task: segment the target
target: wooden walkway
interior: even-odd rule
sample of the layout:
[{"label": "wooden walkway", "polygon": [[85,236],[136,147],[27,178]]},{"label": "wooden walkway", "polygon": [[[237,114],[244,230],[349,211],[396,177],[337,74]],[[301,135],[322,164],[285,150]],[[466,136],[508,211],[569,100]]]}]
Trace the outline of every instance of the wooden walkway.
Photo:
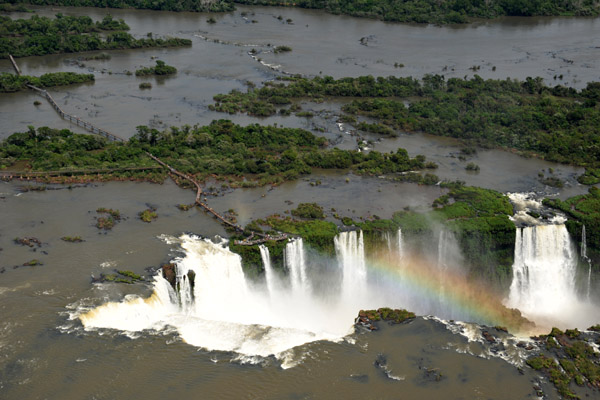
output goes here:
[{"label": "wooden walkway", "polygon": [[[170,173],[190,182],[196,187],[196,195],[195,204],[199,206],[219,220],[223,224],[241,233],[245,233],[245,229],[223,217],[223,216],[203,202],[201,198],[203,191],[201,185],[192,177],[177,170],[150,153],[146,152],[147,155],[161,166],[168,169]],[[111,141],[125,142],[124,139],[105,130],[99,128],[77,117],[64,112],[49,93],[44,89],[39,88],[33,85],[27,84],[29,88],[44,96],[49,103],[62,118],[68,121],[84,128],[92,133],[105,137]],[[15,172],[5,171],[0,173],[0,177],[7,177],[11,179],[14,177],[27,178],[78,173],[92,173],[113,172],[119,170],[153,169],[161,167],[133,167],[126,168],[103,170],[83,170],[61,171],[31,172]],[[254,245],[263,243],[269,241],[278,241],[287,239],[288,235],[284,233],[280,233],[276,235],[260,234],[252,231],[250,236],[243,240],[237,240],[233,243],[240,245]],[[21,71],[12,56],[8,55],[17,74],[20,75]],[[261,239],[253,239],[258,235]]]},{"label": "wooden walkway", "polygon": [[124,139],[105,130],[97,127],[92,124],[81,119],[73,115],[68,114],[64,112],[49,93],[45,90],[37,87],[33,85],[27,84],[27,87],[39,93],[45,97],[50,104],[61,117],[62,118],[95,134],[106,137],[109,141],[115,141],[124,142]]}]

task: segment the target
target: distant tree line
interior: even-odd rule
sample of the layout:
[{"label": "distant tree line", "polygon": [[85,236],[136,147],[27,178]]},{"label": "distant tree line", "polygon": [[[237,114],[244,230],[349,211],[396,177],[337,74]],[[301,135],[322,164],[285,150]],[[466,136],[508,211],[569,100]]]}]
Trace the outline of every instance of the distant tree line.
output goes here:
[{"label": "distant tree line", "polygon": [[600,3],[596,0],[447,0],[443,1],[433,0],[213,0],[207,1],[185,0],[160,0],[156,1],[146,0],[7,0],[11,5],[23,4],[61,6],[74,6],[112,8],[128,8],[173,11],[219,12],[235,10],[234,4],[278,6],[293,6],[302,8],[321,9],[334,14],[344,14],[354,16],[380,19],[385,21],[444,24],[469,22],[471,18],[495,18],[501,16],[595,16],[600,15]]},{"label": "distant tree line", "polygon": [[127,8],[172,11],[219,12],[230,11],[234,11],[234,6],[231,1],[219,0],[200,1],[196,0],[160,0],[156,1],[146,0],[8,0],[8,3],[15,4],[27,4],[38,5],[61,6],[92,7],[107,8]]},{"label": "distant tree line", "polygon": [[[122,49],[153,47],[166,47],[191,46],[191,40],[179,38],[151,38],[137,39],[125,31],[130,29],[123,20],[115,20],[109,15],[105,16],[102,21],[95,22],[87,16],[78,17],[64,16],[58,13],[54,19],[34,15],[29,19],[19,19],[13,20],[8,17],[0,16],[0,58],[7,58],[9,54],[19,57],[63,53],[70,53],[95,50]],[[110,31],[104,38],[99,35],[100,31]]]},{"label": "distant tree line", "polygon": [[251,5],[290,6],[315,9],[322,9],[335,14],[345,14],[360,17],[376,18],[386,21],[445,24],[452,23],[466,23],[471,18],[493,18],[501,16],[556,16],[560,15],[577,16],[596,16],[600,14],[600,3],[596,0],[450,0],[441,1],[436,0],[233,0],[237,3]]}]

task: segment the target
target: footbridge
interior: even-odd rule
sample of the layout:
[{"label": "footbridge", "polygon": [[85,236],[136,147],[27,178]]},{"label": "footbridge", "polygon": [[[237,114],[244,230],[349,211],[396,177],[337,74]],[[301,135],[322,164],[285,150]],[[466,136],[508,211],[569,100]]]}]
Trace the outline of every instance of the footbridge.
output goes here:
[{"label": "footbridge", "polygon": [[[225,226],[231,228],[240,233],[246,233],[245,229],[229,220],[202,201],[203,190],[199,182],[192,177],[179,171],[150,153],[146,151],[146,155],[156,162],[162,167],[167,169],[172,179],[176,181],[175,177],[181,178],[193,184],[196,189],[196,193],[195,204],[211,214]],[[47,90],[35,86],[27,83],[28,88],[43,96],[59,115],[62,118],[85,129],[94,134],[102,136],[111,141],[118,142],[126,142],[123,138],[98,127],[75,116],[64,112]],[[45,176],[78,173],[92,173],[111,172],[118,169],[112,169],[108,170],[94,170],[27,172],[6,171],[1,173],[0,176],[11,179],[14,178],[27,179]],[[279,233],[276,235],[271,235],[255,232],[251,232],[250,236],[246,239],[242,240],[236,240],[234,244],[243,245],[255,245],[271,241],[279,241],[287,239],[288,235],[284,233]],[[18,76],[22,73],[12,55],[8,55]],[[136,168],[125,168],[126,169],[151,169],[142,167]]]}]

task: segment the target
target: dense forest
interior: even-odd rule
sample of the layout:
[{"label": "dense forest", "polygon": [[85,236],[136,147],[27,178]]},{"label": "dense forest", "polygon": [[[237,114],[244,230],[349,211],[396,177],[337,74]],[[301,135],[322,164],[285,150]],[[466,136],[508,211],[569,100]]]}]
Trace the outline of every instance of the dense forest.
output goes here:
[{"label": "dense forest", "polygon": [[8,0],[8,3],[15,4],[27,4],[38,5],[61,6],[94,7],[109,8],[129,8],[171,11],[220,12],[227,11],[233,11],[234,7],[231,2],[223,0],[208,0],[204,1],[190,0],[161,0],[157,1],[143,0]]},{"label": "dense forest", "polygon": [[70,72],[58,72],[56,73],[48,73],[39,77],[22,75],[18,76],[10,73],[0,73],[0,93],[13,92],[26,89],[28,83],[41,88],[46,88],[74,84],[78,83],[93,82],[95,78],[93,74],[81,74]]},{"label": "dense forest", "polygon": [[[582,183],[591,184],[600,181],[599,165],[600,161],[600,82],[589,83],[585,89],[579,91],[562,86],[547,87],[541,78],[528,78],[523,81],[510,79],[502,80],[485,80],[477,75],[471,79],[445,78],[439,75],[427,75],[422,79],[366,76],[336,80],[330,77],[302,78],[286,78],[287,82],[268,82],[261,88],[250,89],[245,93],[238,91],[215,96],[213,109],[227,113],[244,112],[251,115],[266,116],[279,112],[287,114],[293,101],[312,100],[320,101],[325,97],[345,97],[354,99],[343,106],[341,120],[355,124],[357,128],[388,135],[397,131],[422,132],[461,139],[471,145],[514,149],[552,161],[588,167],[586,175],[581,178]],[[366,123],[365,119],[376,123]]]},{"label": "dense forest", "polygon": [[441,1],[435,0],[305,0],[233,0],[237,3],[253,5],[292,6],[304,8],[323,9],[331,13],[381,19],[385,21],[446,24],[451,23],[466,23],[471,18],[493,18],[501,16],[547,16],[556,15],[595,16],[600,14],[600,2],[596,0],[448,0]]},{"label": "dense forest", "polygon": [[8,0],[9,4],[19,4],[127,8],[173,11],[221,12],[234,10],[234,3],[249,5],[294,6],[303,8],[320,9],[336,14],[344,14],[359,17],[377,18],[386,21],[445,24],[450,23],[465,23],[474,18],[493,18],[501,16],[595,16],[600,14],[600,2],[596,0],[446,0],[371,0],[367,1],[349,0],[214,0],[203,1],[183,0],[162,0],[158,1],[140,0]]},{"label": "dense forest", "polygon": [[[75,17],[57,14],[55,19],[34,15],[29,19],[13,19],[0,15],[0,58],[7,58],[10,53],[15,57],[20,57],[61,53],[70,53],[94,50],[123,49],[150,47],[167,47],[188,46],[192,44],[189,39],[173,38],[149,38],[137,39],[125,31],[130,29],[123,20],[115,20],[109,15],[105,16],[102,21],[95,22],[87,16]],[[103,39],[98,33],[103,31],[109,31]]]},{"label": "dense forest", "polygon": [[[241,187],[280,183],[312,172],[312,168],[339,169],[351,169],[359,174],[401,173],[426,168],[425,156],[410,158],[404,148],[392,153],[381,153],[374,151],[367,154],[361,152],[326,148],[326,141],[305,130],[269,126],[251,125],[243,127],[226,120],[218,120],[207,126],[193,126],[173,127],[163,132],[144,126],[138,127],[138,133],[126,143],[115,143],[96,136],[75,134],[70,131],[31,127],[27,132],[15,133],[0,143],[0,169],[6,169],[19,160],[24,160],[34,170],[43,171],[94,168],[115,168],[154,165],[152,160],[145,155],[147,151],[169,163],[180,171],[195,175],[201,180],[209,175],[225,181],[230,181],[231,186]],[[406,176],[418,182],[434,184],[438,182],[438,178],[430,174],[423,176],[414,173]],[[146,172],[136,172],[136,176],[143,179]]]}]

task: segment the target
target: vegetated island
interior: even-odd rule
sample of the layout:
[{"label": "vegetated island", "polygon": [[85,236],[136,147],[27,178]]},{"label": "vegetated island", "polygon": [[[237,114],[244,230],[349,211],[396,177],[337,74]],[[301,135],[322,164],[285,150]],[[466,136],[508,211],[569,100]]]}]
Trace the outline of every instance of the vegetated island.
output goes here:
[{"label": "vegetated island", "polygon": [[7,73],[0,73],[0,93],[15,92],[27,89],[27,83],[40,88],[46,88],[76,84],[81,83],[94,82],[95,79],[94,74],[82,74],[70,72],[58,72],[56,73],[48,73],[39,77],[23,75],[18,75]]},{"label": "vegetated island", "polygon": [[505,16],[596,16],[600,14],[600,3],[595,0],[573,0],[551,1],[529,0],[450,0],[446,1],[424,0],[380,0],[365,2],[354,0],[335,1],[331,0],[228,0],[197,1],[187,0],[165,0],[158,2],[143,0],[11,0],[10,4],[30,4],[34,5],[127,8],[173,11],[226,12],[235,10],[234,4],[276,6],[289,6],[312,9],[320,9],[330,13],[372,18],[393,22],[401,22],[449,24],[467,23],[476,18],[490,19]]},{"label": "vegetated island", "polygon": [[501,80],[483,79],[477,75],[470,79],[452,78],[446,79],[440,75],[427,75],[420,80],[412,78],[362,76],[357,78],[343,78],[336,80],[329,76],[312,78],[290,77],[266,83],[261,88],[249,88],[247,92],[235,91],[215,96],[213,110],[230,113],[241,112],[257,116],[268,116],[276,113],[287,114],[299,109],[302,101],[322,101],[325,97],[353,99],[343,106],[340,122],[352,124],[360,130],[392,136],[397,135],[396,130],[408,132],[420,132],[457,138],[472,146],[479,146],[484,148],[499,147],[557,162],[586,167],[586,173],[579,178],[580,183],[595,184],[600,182],[600,82],[590,82],[585,89],[579,90],[558,85],[554,87],[546,86],[541,78],[528,78],[523,81],[511,79]]},{"label": "vegetated island", "polygon": [[[50,54],[71,53],[95,50],[124,49],[129,49],[153,47],[172,47],[191,46],[191,40],[180,38],[147,38],[137,39],[125,31],[130,29],[123,20],[115,20],[109,15],[105,16],[102,21],[93,22],[91,18],[86,16],[76,17],[57,14],[55,19],[34,15],[29,19],[21,19],[13,20],[8,17],[0,16],[0,58],[8,58],[9,53],[15,57],[36,56]],[[109,32],[102,38],[98,32]]]},{"label": "vegetated island", "polygon": [[[418,173],[427,166],[425,156],[409,157],[405,149],[399,149],[393,153],[381,153],[374,150],[367,154],[356,151],[327,148],[327,141],[305,130],[270,126],[251,125],[243,127],[226,120],[218,120],[207,126],[193,126],[173,127],[163,132],[144,126],[138,126],[138,133],[125,143],[111,142],[99,136],[76,134],[66,129],[58,130],[44,127],[13,134],[0,143],[0,172],[16,165],[17,161],[25,162],[29,168],[11,171],[15,172],[40,171],[64,172],[64,176],[38,177],[49,182],[70,182],[73,177],[67,176],[73,173],[79,182],[86,169],[124,169],[135,166],[139,169],[106,174],[105,179],[127,178],[162,182],[167,176],[165,171],[152,169],[157,164],[145,154],[149,152],[165,161],[181,172],[191,175],[201,182],[209,176],[225,182],[232,187],[252,187],[279,183],[312,173],[313,168],[332,169],[349,169],[358,174],[397,174],[396,180],[435,184],[440,181],[436,175]],[[90,181],[99,179],[95,174],[87,176]]]},{"label": "vegetated island", "polygon": [[554,327],[549,334],[534,338],[541,347],[540,354],[528,358],[526,362],[532,369],[542,372],[553,384],[560,395],[567,399],[578,399],[582,398],[572,391],[572,383],[580,387],[587,386],[596,390],[600,389],[600,358],[596,352],[595,347],[600,339],[600,325],[590,326],[586,332],[581,332],[577,329],[568,329],[564,331]]},{"label": "vegetated island", "polygon": [[156,66],[152,67],[143,67],[135,71],[135,76],[148,76],[152,75],[163,76],[175,74],[177,73],[177,69],[175,67],[165,64],[165,62],[160,60],[156,60]]}]

